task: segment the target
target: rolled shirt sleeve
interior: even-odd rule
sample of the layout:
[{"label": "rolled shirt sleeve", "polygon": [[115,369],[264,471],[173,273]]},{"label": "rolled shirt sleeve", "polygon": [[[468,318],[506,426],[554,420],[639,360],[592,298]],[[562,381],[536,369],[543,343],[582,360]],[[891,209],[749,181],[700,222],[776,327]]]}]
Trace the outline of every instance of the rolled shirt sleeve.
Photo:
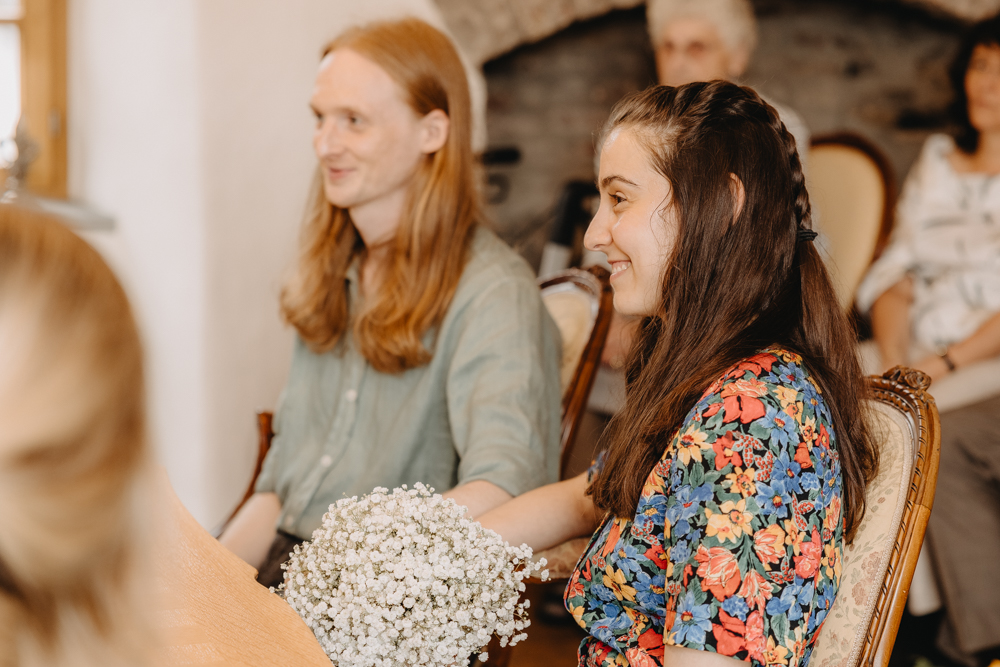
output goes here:
[{"label": "rolled shirt sleeve", "polygon": [[557,478],[559,430],[558,416],[560,403],[558,330],[545,309],[535,284],[505,277],[478,295],[468,306],[475,315],[463,318],[463,326],[456,332],[447,381],[447,396],[452,436],[459,456],[458,483],[462,484],[475,480],[487,480],[515,496]]}]

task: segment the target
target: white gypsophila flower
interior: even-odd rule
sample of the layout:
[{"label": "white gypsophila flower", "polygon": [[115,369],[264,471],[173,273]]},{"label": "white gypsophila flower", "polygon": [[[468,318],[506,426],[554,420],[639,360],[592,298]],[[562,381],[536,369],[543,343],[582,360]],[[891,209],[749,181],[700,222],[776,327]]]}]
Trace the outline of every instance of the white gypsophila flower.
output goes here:
[{"label": "white gypsophila flower", "polygon": [[278,590],[313,631],[332,663],[340,667],[395,667],[399,665],[438,667],[467,664],[471,654],[484,648],[493,634],[499,637],[501,646],[512,645],[526,638],[528,601],[519,602],[526,578],[544,568],[545,560],[532,564],[529,546],[510,547],[498,534],[465,517],[466,508],[418,483],[415,488],[375,489],[368,497],[343,499],[332,505],[309,543],[296,546],[285,568],[285,580]]}]

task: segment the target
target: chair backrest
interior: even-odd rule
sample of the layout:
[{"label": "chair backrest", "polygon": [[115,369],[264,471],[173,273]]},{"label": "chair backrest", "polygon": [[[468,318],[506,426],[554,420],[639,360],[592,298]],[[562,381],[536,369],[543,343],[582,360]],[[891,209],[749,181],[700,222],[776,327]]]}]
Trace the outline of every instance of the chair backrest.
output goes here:
[{"label": "chair backrest", "polygon": [[869,141],[854,133],[838,133],[814,138],[809,156],[808,188],[811,200],[817,212],[819,229],[824,235],[829,252],[830,268],[841,305],[848,310],[853,303],[853,296],[871,262],[882,253],[892,228],[896,191],[892,168],[882,152]]},{"label": "chair backrest", "polygon": [[938,414],[933,398],[926,392],[931,380],[924,373],[896,366],[882,377],[871,377],[875,431],[880,442],[880,468],[878,476],[868,489],[865,516],[853,543],[844,549],[840,588],[834,603],[825,620],[810,661],[811,667],[854,667],[859,665],[884,667],[888,664],[932,506],[937,475],[940,445]]},{"label": "chair backrest", "polygon": [[560,369],[562,392],[562,410],[560,444],[560,479],[565,476],[579,427],[596,374],[610,325],[613,308],[613,295],[607,270],[601,267],[593,267],[589,270],[569,269],[545,278],[539,285],[543,301],[560,330],[563,351]]}]

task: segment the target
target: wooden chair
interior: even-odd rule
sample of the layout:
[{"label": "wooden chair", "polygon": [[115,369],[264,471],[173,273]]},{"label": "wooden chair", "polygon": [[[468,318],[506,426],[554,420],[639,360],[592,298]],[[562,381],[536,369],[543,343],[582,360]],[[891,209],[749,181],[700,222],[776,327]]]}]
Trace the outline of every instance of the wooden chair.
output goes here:
[{"label": "wooden chair", "polygon": [[[896,366],[882,377],[870,376],[873,418],[881,453],[880,472],[868,490],[866,514],[854,542],[844,549],[840,590],[825,621],[810,661],[810,667],[886,667],[900,622],[933,502],[940,449],[939,419],[934,400],[927,391],[931,380],[922,372]],[[579,538],[537,555],[549,559],[549,570],[553,578],[568,578],[590,538]]]},{"label": "wooden chair", "polygon": [[840,591],[822,629],[810,662],[813,667],[887,667],[915,569],[933,502],[940,451],[940,435],[938,413],[934,400],[928,392],[930,378],[922,372],[897,366],[880,377],[870,376],[876,421],[881,447],[880,472],[868,491],[866,514],[853,544],[845,549]]},{"label": "wooden chair", "polygon": [[560,479],[564,478],[568,469],[579,428],[595,378],[610,325],[613,311],[613,294],[607,270],[601,267],[593,267],[587,270],[567,269],[540,282],[542,299],[559,328],[563,343],[563,355],[561,364],[562,409],[560,447]]},{"label": "wooden chair", "polygon": [[[607,270],[601,267],[594,267],[588,270],[569,269],[549,277],[539,283],[543,300],[560,330],[563,341],[563,356],[561,360],[562,413],[560,439],[560,479],[564,475],[571,459],[572,451],[607,336],[613,309],[613,294]],[[219,530],[219,534],[253,494],[255,485],[273,437],[273,412],[259,410],[256,414],[258,429],[258,449],[256,462],[250,482],[239,504]]]},{"label": "wooden chair", "polygon": [[884,250],[893,225],[896,188],[892,167],[883,153],[872,143],[858,134],[842,132],[815,137],[812,142],[809,158],[808,189],[818,216],[818,229],[824,235],[829,252],[830,268],[840,302],[845,309],[850,309],[854,300],[854,294],[869,266]]}]

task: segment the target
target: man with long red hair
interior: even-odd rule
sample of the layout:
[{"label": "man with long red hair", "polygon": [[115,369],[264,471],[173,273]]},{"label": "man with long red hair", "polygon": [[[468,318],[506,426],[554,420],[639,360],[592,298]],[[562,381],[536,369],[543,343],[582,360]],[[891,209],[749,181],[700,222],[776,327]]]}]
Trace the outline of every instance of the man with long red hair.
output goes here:
[{"label": "man with long red hair", "polygon": [[275,418],[275,437],[254,494],[220,539],[259,570],[261,584],[278,584],[281,565],[294,545],[310,537],[330,504],[340,498],[421,481],[448,494],[475,516],[556,477],[560,399],[558,331],[542,304],[531,270],[519,256],[482,225],[476,162],[471,147],[471,115],[467,77],[455,48],[444,34],[415,18],[350,29],[326,47],[310,103],[316,117],[314,145],[319,167],[300,260],[282,295],[282,315],[298,332],[289,381]]}]

